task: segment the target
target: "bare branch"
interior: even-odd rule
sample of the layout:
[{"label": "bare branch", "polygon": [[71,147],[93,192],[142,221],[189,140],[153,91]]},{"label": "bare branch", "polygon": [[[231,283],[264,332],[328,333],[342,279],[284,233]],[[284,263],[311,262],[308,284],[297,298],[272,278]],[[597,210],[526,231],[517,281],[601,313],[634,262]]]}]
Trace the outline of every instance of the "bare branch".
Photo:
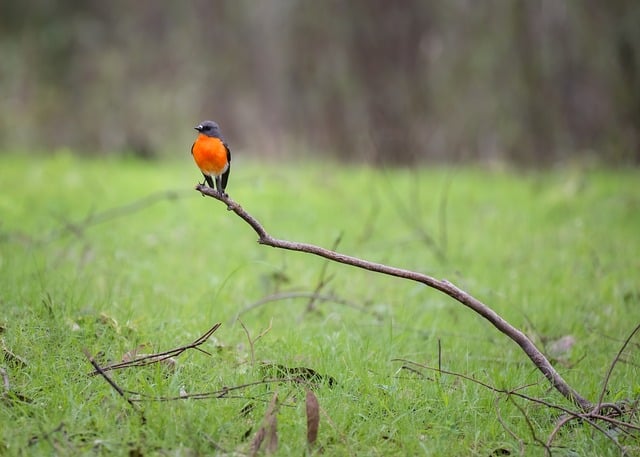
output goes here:
[{"label": "bare branch", "polygon": [[171,350],[159,353],[142,356],[128,361],[120,362],[101,367],[90,374],[91,377],[108,371],[128,368],[134,366],[144,366],[160,362],[167,359],[181,355],[184,352],[189,349],[196,349],[208,355],[211,354],[198,347],[207,341],[210,337],[221,325],[221,323],[217,323],[201,336],[191,343]]},{"label": "bare branch", "polygon": [[[177,396],[154,396],[141,392],[122,390],[132,396],[130,399],[133,402],[165,402],[191,400],[226,399],[237,398],[247,399],[247,396],[231,395],[232,392],[244,390],[259,385],[282,384],[304,384],[298,377],[283,377],[279,378],[264,379],[230,387],[225,386],[218,390],[214,391],[190,393],[183,393]],[[259,399],[256,397],[248,397],[255,401]]]},{"label": "bare branch", "polygon": [[[551,403],[541,399],[524,394],[518,391],[530,386],[523,386],[509,390],[498,388],[479,380],[463,374],[432,367],[405,359],[391,359],[429,370],[439,372],[472,382],[494,392],[506,395],[521,412],[532,434],[534,441],[543,446],[547,455],[551,455],[550,449],[553,441],[562,427],[574,420],[586,422],[604,435],[617,446],[622,449],[618,440],[609,433],[597,421],[608,423],[610,427],[616,427],[627,436],[632,437],[631,431],[640,430],[640,426],[636,426],[630,422],[620,421],[608,416],[599,413],[602,407],[611,408],[616,412],[623,413],[617,405],[609,404],[603,404],[600,409],[596,407],[586,412],[574,411],[562,406]],[[534,433],[534,429],[524,410],[518,403],[514,401],[513,397],[521,398],[530,402],[539,404],[551,409],[556,409],[564,413],[549,436],[546,443],[542,442]],[[499,422],[503,423],[500,417]]]},{"label": "bare branch", "polygon": [[565,381],[544,355],[525,334],[510,324],[488,306],[458,287],[446,280],[439,280],[425,274],[368,261],[355,257],[343,254],[310,244],[283,240],[272,237],[258,221],[227,195],[221,194],[215,190],[205,186],[199,185],[194,188],[202,194],[216,199],[226,204],[227,208],[249,224],[258,236],[258,243],[276,248],[308,253],[328,259],[336,262],[379,273],[418,282],[444,293],[472,310],[487,320],[497,329],[519,345],[529,358],[548,380],[554,388],[560,392],[565,398],[580,407],[581,411],[590,411],[593,407],[592,403],[582,396]]},{"label": "bare branch", "polygon": [[524,440],[513,431],[507,424],[504,420],[501,413],[499,405],[501,398],[500,396],[496,395],[494,399],[494,406],[496,413],[496,417],[498,421],[502,426],[505,431],[516,441],[518,442],[520,451],[520,455],[524,455],[524,448],[525,444]]},{"label": "bare branch", "polygon": [[508,398],[510,399],[512,404],[519,410],[529,430],[531,435],[534,442],[540,444],[545,450],[545,455],[552,456],[551,449],[551,443],[546,443],[537,436],[535,428],[531,422],[528,415],[524,408],[516,401],[510,396]]},{"label": "bare branch", "polygon": [[268,327],[259,334],[256,338],[252,339],[250,333],[248,329],[240,318],[237,318],[238,321],[242,327],[246,335],[249,344],[250,350],[251,362],[251,366],[254,367],[255,365],[255,342],[269,332],[272,328],[273,319],[271,320]]},{"label": "bare branch", "polygon": [[83,352],[91,364],[95,369],[107,382],[135,411],[139,413],[142,424],[146,424],[146,418],[143,411],[138,409],[134,403],[125,393],[105,372],[95,360],[88,350],[84,348]]}]

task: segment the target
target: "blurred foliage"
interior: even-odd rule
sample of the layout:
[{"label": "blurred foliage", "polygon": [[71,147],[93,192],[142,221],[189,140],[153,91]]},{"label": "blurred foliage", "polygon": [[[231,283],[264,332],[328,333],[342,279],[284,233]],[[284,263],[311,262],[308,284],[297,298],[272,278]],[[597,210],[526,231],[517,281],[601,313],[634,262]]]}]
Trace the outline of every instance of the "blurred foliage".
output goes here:
[{"label": "blurred foliage", "polygon": [[587,154],[610,163],[640,163],[640,2],[629,0],[564,2],[555,0],[490,0],[480,3],[470,0],[406,1],[364,0],[339,1],[281,0],[190,1],[6,0],[0,3],[0,149],[51,150],[62,147],[93,154],[128,151],[144,157],[185,153],[193,136],[192,126],[206,117],[218,120],[233,148],[273,156],[283,151],[320,151],[349,159],[388,164],[405,164],[425,160],[451,161],[472,160],[513,161],[523,164],[550,164]]}]

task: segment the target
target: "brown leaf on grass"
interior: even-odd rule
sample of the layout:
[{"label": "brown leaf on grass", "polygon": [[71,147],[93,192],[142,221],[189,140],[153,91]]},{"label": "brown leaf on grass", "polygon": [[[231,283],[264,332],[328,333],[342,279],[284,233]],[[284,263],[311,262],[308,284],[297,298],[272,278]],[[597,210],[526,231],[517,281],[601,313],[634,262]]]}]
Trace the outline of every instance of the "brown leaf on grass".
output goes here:
[{"label": "brown leaf on grass", "polygon": [[279,407],[278,400],[277,391],[273,396],[265,413],[262,425],[256,434],[251,444],[250,456],[256,456],[263,442],[266,440],[266,449],[267,453],[275,453],[278,447],[277,424],[277,415]]},{"label": "brown leaf on grass", "polygon": [[251,444],[251,450],[249,456],[254,457],[258,454],[258,452],[266,434],[266,431],[264,427],[259,427],[261,428],[257,431]]},{"label": "brown leaf on grass", "polygon": [[318,434],[320,417],[319,412],[319,403],[316,396],[311,390],[307,389],[306,396],[306,404],[307,426],[307,442],[311,447],[316,442]]},{"label": "brown leaf on grass", "polygon": [[277,425],[278,400],[277,392],[276,394],[275,392],[265,416],[266,428],[267,432],[266,439],[267,452],[272,453],[276,452],[278,446]]}]

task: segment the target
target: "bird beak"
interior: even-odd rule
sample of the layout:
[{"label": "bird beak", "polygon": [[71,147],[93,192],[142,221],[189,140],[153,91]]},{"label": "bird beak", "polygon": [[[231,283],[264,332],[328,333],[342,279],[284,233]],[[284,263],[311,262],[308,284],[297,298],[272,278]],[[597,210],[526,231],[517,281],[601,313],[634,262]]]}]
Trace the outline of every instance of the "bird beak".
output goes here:
[{"label": "bird beak", "polygon": [[195,130],[200,131],[204,128],[203,127],[202,125],[197,125],[199,126],[194,127]]}]

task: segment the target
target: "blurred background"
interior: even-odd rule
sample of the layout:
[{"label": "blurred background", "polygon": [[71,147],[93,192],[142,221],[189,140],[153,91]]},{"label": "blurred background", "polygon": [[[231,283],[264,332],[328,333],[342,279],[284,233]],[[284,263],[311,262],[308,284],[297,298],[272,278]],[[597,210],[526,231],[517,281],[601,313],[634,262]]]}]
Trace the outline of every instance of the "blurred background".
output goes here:
[{"label": "blurred background", "polygon": [[17,152],[71,150],[80,154],[131,154],[147,158],[186,155],[194,136],[193,126],[204,119],[217,119],[234,151],[269,157],[284,155],[323,156],[375,164],[408,165],[420,162],[456,162],[470,161],[546,165],[585,159],[616,165],[640,164],[640,3],[636,0],[485,0],[404,0],[398,3],[386,0],[235,0],[231,1],[85,0],[0,0],[0,150]]}]

